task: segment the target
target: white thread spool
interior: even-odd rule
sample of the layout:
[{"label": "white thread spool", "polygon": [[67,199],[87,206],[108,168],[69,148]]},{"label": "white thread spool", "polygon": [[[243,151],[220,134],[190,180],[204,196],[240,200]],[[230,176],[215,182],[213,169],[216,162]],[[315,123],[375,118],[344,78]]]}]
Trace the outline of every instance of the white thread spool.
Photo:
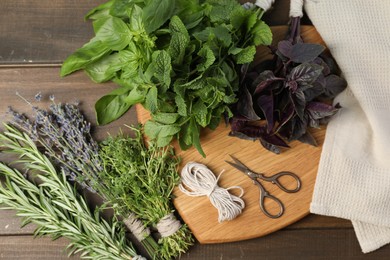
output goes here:
[{"label": "white thread spool", "polygon": [[[218,186],[218,181],[222,173],[216,178],[212,171],[205,166],[205,165],[193,162],[188,162],[183,168],[181,172],[181,179],[182,183],[179,185],[179,189],[188,196],[198,197],[199,196],[207,196],[212,204],[218,211],[218,221],[222,222],[226,220],[231,220],[237,217],[241,213],[245,206],[244,202],[241,198],[244,193],[243,189],[238,186],[233,186],[225,189]],[[228,191],[235,188],[240,189],[242,193],[238,196],[230,194]],[[186,187],[190,189],[189,191]]]}]

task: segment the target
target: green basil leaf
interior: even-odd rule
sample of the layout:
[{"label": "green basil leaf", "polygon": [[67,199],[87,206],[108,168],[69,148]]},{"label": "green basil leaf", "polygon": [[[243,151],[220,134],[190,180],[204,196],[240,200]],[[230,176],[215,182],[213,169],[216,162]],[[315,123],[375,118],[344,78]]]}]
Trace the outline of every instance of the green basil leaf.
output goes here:
[{"label": "green basil leaf", "polygon": [[111,7],[110,10],[110,15],[120,18],[128,18],[127,11],[128,10],[134,5],[134,0],[114,0],[114,2]]},{"label": "green basil leaf", "polygon": [[85,16],[85,20],[90,19],[94,20],[99,19],[105,17],[109,14],[110,9],[113,4],[115,0],[111,0],[98,6],[89,11]]},{"label": "green basil leaf", "polygon": [[143,21],[145,28],[146,32],[149,34],[154,31],[161,27],[173,14],[175,9],[175,0],[150,0],[143,10]]},{"label": "green basil leaf", "polygon": [[105,44],[100,41],[96,40],[94,37],[93,39],[75,52],[72,55],[68,56],[62,65],[60,73],[61,76],[65,76],[75,71],[85,68],[85,66],[98,60],[107,54],[111,52],[111,51]]},{"label": "green basil leaf", "polygon": [[108,47],[112,50],[118,51],[124,49],[130,42],[132,38],[132,35],[129,28],[126,24],[122,19],[115,17],[110,16],[105,18],[99,19],[94,22],[94,27],[96,38],[104,43]]},{"label": "green basil leaf", "polygon": [[93,63],[86,66],[85,70],[86,72],[93,81],[99,83],[107,81],[111,79],[115,76],[116,72],[120,70],[121,68],[121,64],[119,59],[118,58],[118,53],[113,53],[105,58]]},{"label": "green basil leaf", "polygon": [[98,125],[104,125],[109,123],[117,119],[123,115],[132,105],[126,102],[122,102],[127,95],[127,93],[117,95],[109,94],[101,98],[96,102],[95,107],[96,117]]}]

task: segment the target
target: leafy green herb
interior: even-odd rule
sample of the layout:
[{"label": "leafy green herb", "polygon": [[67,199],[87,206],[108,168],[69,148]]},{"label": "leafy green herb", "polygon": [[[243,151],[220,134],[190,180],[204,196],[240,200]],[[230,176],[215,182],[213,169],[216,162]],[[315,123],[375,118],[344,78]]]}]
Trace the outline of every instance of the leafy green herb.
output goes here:
[{"label": "leafy green herb", "polygon": [[[146,226],[143,231],[134,227],[134,225],[128,225],[128,219],[134,213],[114,206],[112,201],[115,196],[111,192],[110,188],[99,180],[99,174],[103,169],[101,160],[98,153],[98,144],[92,137],[90,133],[91,125],[87,122],[76,104],[60,104],[54,102],[53,96],[49,111],[35,107],[33,108],[35,121],[31,121],[25,116],[9,109],[13,116],[12,124],[23,131],[44,148],[44,152],[67,177],[68,181],[72,182],[77,181],[81,187],[98,194],[103,198],[105,204],[112,206],[115,210],[115,214],[122,217],[126,226],[132,233],[137,232],[136,236],[145,248],[149,255],[155,259],[159,259],[156,255],[158,248],[156,241],[150,235]],[[42,96],[39,94],[35,97],[39,100]],[[138,221],[132,217],[130,222]]]},{"label": "leafy green herb", "polygon": [[[179,161],[175,156],[172,147],[159,148],[155,142],[149,142],[147,147],[145,146],[142,135],[141,130],[136,128],[132,128],[135,133],[135,138],[125,137],[121,135],[117,137],[110,137],[101,144],[100,155],[103,161],[104,169],[100,174],[99,178],[103,184],[109,187],[114,198],[113,203],[124,209],[135,213],[137,217],[141,219],[148,224],[158,227],[158,223],[166,216],[171,214],[174,210],[171,201],[172,191],[179,181],[179,176],[177,170]],[[168,236],[160,238],[159,243],[161,246],[159,254],[163,259],[170,259],[178,256],[186,251],[193,241],[189,229],[183,224],[176,232]],[[152,136],[161,134],[160,140],[171,136],[173,132],[180,130],[180,128],[171,128],[167,129],[165,125],[155,129],[159,129],[158,133],[150,133]]]},{"label": "leafy green herb", "polygon": [[[151,112],[152,120],[145,125],[145,131],[152,138],[156,138],[159,146],[165,145],[176,137],[180,142],[182,150],[194,145],[203,156],[205,156],[200,144],[200,129],[207,127],[214,129],[219,123],[222,116],[231,117],[230,105],[237,101],[239,86],[238,72],[242,64],[253,62],[257,46],[262,44],[267,45],[271,43],[272,37],[270,29],[261,19],[263,11],[255,6],[245,10],[236,0],[152,0],[146,1],[112,0],[92,10],[86,17],[94,20],[95,37],[86,45],[67,58],[61,69],[62,76],[83,68],[94,82],[102,82],[110,80],[118,83],[120,87],[97,101],[95,107],[98,124],[106,124],[120,117],[133,105],[139,103]],[[174,113],[178,115],[175,121],[155,120],[156,115]]]},{"label": "leafy green herb", "polygon": [[34,181],[29,181],[26,176],[16,169],[0,163],[0,172],[5,178],[4,184],[0,186],[0,203],[5,204],[1,209],[12,209],[17,211],[17,215],[23,218],[22,226],[32,222],[39,227],[34,231],[36,236],[49,235],[54,239],[65,237],[71,241],[67,248],[69,255],[81,253],[80,257],[86,259],[129,259],[136,256],[136,252],[126,240],[125,231],[118,221],[114,218],[110,224],[99,216],[98,209],[93,215],[90,211],[84,198],[80,196],[67,180],[64,171],[57,172],[54,166],[45,155],[40,152],[28,135],[9,125],[5,125],[6,132],[0,135],[0,146],[5,152],[16,155],[19,159],[13,163],[22,165],[26,171],[30,174]]},{"label": "leafy green herb", "polygon": [[[235,115],[231,122],[231,131],[230,135],[245,139],[258,140],[267,149],[275,153],[280,153],[280,147],[289,147],[286,141],[298,140],[316,146],[316,141],[307,129],[311,127],[319,127],[320,124],[325,123],[339,110],[338,104],[334,106],[328,104],[324,101],[329,101],[346,88],[347,82],[339,76],[339,71],[332,58],[323,53],[326,47],[316,44],[304,43],[299,34],[300,18],[292,18],[290,34],[287,40],[280,41],[274,51],[275,57],[271,66],[260,65],[264,71],[250,71],[251,77],[242,76],[244,85],[234,111]],[[266,119],[263,125],[256,124],[260,119]]]}]

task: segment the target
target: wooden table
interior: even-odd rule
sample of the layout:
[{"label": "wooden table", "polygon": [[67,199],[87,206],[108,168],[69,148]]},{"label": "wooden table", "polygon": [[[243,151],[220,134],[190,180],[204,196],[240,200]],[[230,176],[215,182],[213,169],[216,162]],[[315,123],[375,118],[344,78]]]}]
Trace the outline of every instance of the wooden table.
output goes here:
[{"label": "wooden table", "polygon": [[[63,79],[59,78],[59,67],[64,58],[88,40],[93,35],[91,25],[83,21],[83,16],[90,9],[105,0],[42,0],[38,1],[16,0],[1,0],[0,7],[0,122],[7,121],[6,109],[10,105],[20,111],[29,111],[28,105],[15,95],[16,90],[27,99],[33,99],[34,95],[40,91],[46,97],[52,93],[62,102],[80,100],[82,108],[90,121],[94,122],[93,104],[99,97],[115,88],[115,84],[93,84],[82,71]],[[196,244],[182,259],[307,259],[320,258],[325,259],[336,258],[345,259],[349,258],[358,259],[363,258],[388,259],[390,254],[390,245],[366,256],[362,254],[350,222],[345,220],[320,216],[310,215],[302,220],[282,230],[262,238],[233,243],[209,245]],[[67,259],[64,249],[67,244],[66,238],[52,241],[48,238],[33,239],[34,227],[30,225],[20,230],[20,222],[13,211],[0,210],[0,259]],[[278,0],[273,11],[264,17],[271,25],[285,25],[288,20],[288,0]],[[136,123],[135,111],[133,109],[117,122],[95,130],[94,134],[99,140],[105,137],[107,132],[116,133],[118,128],[125,123]],[[76,260],[79,256],[73,256]]]}]

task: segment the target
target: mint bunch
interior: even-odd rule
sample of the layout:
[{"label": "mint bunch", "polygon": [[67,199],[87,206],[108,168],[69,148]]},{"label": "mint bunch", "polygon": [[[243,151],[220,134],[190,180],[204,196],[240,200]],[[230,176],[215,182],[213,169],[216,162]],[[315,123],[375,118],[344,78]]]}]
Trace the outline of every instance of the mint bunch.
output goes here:
[{"label": "mint bunch", "polygon": [[269,45],[272,40],[272,34],[269,28],[261,19],[263,10],[256,7],[246,9],[234,0],[112,0],[93,9],[86,17],[93,21],[95,37],[65,60],[60,74],[64,76],[83,68],[94,82],[115,81],[120,87],[98,100],[95,106],[98,124],[106,124],[119,118],[133,105],[139,103],[150,111],[152,119],[145,124],[145,133],[162,147],[170,143],[173,138],[177,138],[183,151],[194,145],[204,157],[199,138],[201,128],[208,127],[215,130],[224,114],[228,118],[232,116],[229,106],[237,101],[237,95],[239,88],[239,71],[241,65],[252,62],[258,45]]}]

